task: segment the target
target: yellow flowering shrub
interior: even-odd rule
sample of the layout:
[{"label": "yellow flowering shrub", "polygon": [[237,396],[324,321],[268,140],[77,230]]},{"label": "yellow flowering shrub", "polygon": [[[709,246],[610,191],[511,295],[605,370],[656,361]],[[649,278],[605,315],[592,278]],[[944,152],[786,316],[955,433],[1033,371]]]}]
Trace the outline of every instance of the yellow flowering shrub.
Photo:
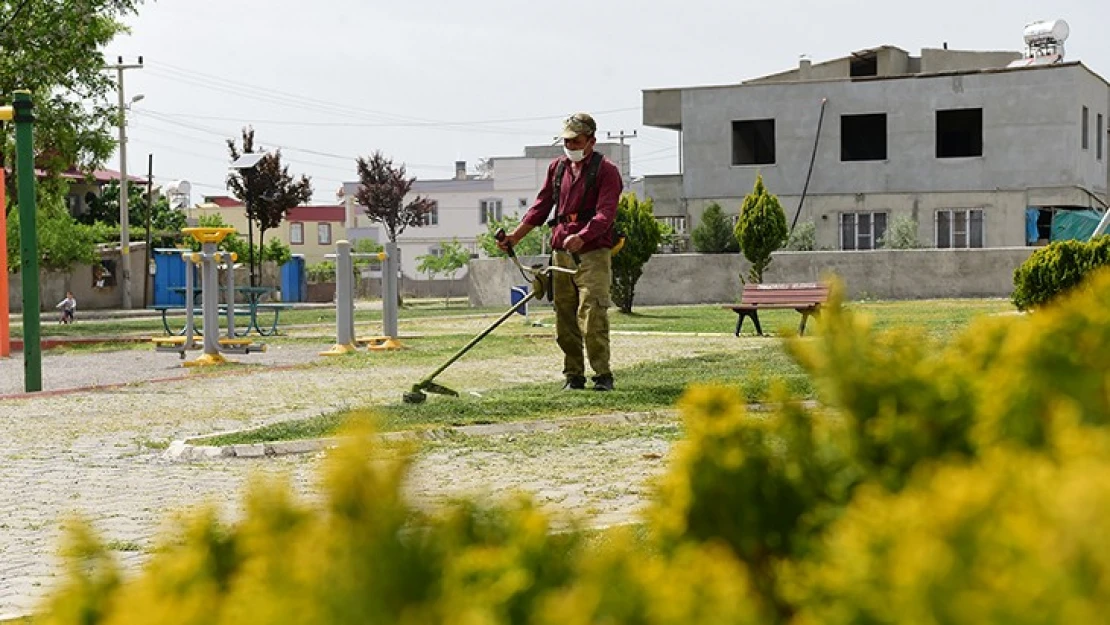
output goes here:
[{"label": "yellow flowering shrub", "polygon": [[795,624],[906,623],[996,624],[1105,623],[1110,594],[1110,483],[1104,478],[1110,470],[1110,443],[1105,432],[1071,427],[1061,436],[1059,460],[1010,444],[998,446],[972,465],[944,465],[918,475],[906,490],[895,495],[873,487],[862,488],[828,536],[824,556],[799,565],[797,604],[803,606]]},{"label": "yellow flowering shrub", "polygon": [[646,540],[613,530],[599,540],[572,527],[558,526],[526,498],[500,503],[461,501],[433,513],[421,513],[404,500],[400,486],[409,466],[410,450],[383,452],[364,431],[329,456],[319,505],[299,502],[282,482],[253,483],[240,522],[226,525],[209,509],[184,518],[137,576],[124,580],[106,548],[81,523],[72,524],[66,579],[45,603],[35,622],[63,625],[286,623],[307,624],[581,625],[980,623],[1098,623],[1110,602],[1110,431],[1110,273],[1102,273],[1035,314],[981,319],[946,346],[910,329],[876,332],[866,319],[843,308],[836,293],[814,338],[788,340],[789,353],[814,377],[822,407],[811,411],[776,388],[772,413],[749,413],[737,390],[693,386],[679,402],[687,437],[677,446],[646,516]]}]

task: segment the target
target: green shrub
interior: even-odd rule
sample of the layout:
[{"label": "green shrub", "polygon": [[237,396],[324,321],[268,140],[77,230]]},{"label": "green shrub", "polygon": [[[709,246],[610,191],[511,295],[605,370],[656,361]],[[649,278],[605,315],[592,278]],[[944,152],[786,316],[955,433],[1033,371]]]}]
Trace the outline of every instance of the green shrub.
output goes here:
[{"label": "green shrub", "polygon": [[814,251],[816,248],[816,225],[812,222],[806,221],[798,224],[796,228],[789,235],[783,249],[790,251]]},{"label": "green shrub", "polygon": [[669,233],[669,226],[655,219],[653,211],[653,202],[650,198],[640,199],[633,193],[623,193],[619,201],[615,222],[615,228],[625,236],[624,246],[612,259],[612,276],[611,295],[613,303],[622,312],[631,314],[635,297],[635,287],[643,272],[643,267],[657,251],[660,244]]},{"label": "green shrub", "polygon": [[751,264],[748,280],[755,283],[761,283],[764,271],[771,262],[771,254],[783,246],[788,236],[785,214],[777,197],[767,191],[760,174],[757,178],[752,192],[744,199],[735,228],[736,238],[744,255]]},{"label": "green shrub", "polygon": [[908,215],[903,215],[892,220],[888,227],[884,236],[879,242],[879,246],[886,249],[914,249],[922,247],[918,238],[919,226],[917,221]]},{"label": "green shrub", "polygon": [[311,264],[306,267],[306,274],[308,282],[313,283],[324,283],[335,282],[336,278],[336,266],[334,261],[326,260],[319,263]]},{"label": "green shrub", "polygon": [[1102,236],[1090,242],[1082,242],[1074,240],[1057,241],[1035,251],[1014,273],[1014,290],[1011,296],[1013,302],[1020,310],[1026,310],[1044,305],[1079,284],[1093,269],[1110,264],[1110,236]]},{"label": "green shrub", "polygon": [[729,253],[735,253],[739,251],[739,245],[729,219],[725,216],[721,207],[717,202],[711,202],[705,209],[701,217],[699,224],[691,233],[691,238],[695,252],[712,254]]}]

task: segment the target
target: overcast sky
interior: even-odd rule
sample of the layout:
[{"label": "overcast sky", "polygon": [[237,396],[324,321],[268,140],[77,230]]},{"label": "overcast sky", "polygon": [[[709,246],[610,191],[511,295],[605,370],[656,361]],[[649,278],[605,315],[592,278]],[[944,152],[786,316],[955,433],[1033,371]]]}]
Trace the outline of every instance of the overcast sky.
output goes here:
[{"label": "overcast sky", "polygon": [[128,20],[132,33],[113,42],[105,51],[109,61],[144,59],[145,68],[125,72],[125,94],[146,96],[129,113],[128,173],[146,174],[148,154],[154,153],[156,183],[185,178],[193,184],[193,200],[223,193],[228,157],[224,141],[249,123],[263,148],[279,147],[292,172],[312,176],[315,204],[333,203],[339,183],[355,179],[354,158],[380,149],[422,179],[451,177],[454,160],[466,160],[471,169],[480,157],[521,155],[525,145],[551,142],[565,116],[580,109],[595,114],[600,134],[639,131],[632,143],[633,175],[677,172],[677,132],[642,127],[642,89],[729,83],[795,67],[801,53],[818,62],[887,43],[918,54],[922,47],[987,50],[1021,50],[1023,26],[1035,20],[1063,18],[1071,25],[1066,55],[1110,79],[1110,1],[950,0],[908,3],[839,0],[758,2],[615,0],[572,2],[418,0],[383,2],[379,0],[157,0]]}]

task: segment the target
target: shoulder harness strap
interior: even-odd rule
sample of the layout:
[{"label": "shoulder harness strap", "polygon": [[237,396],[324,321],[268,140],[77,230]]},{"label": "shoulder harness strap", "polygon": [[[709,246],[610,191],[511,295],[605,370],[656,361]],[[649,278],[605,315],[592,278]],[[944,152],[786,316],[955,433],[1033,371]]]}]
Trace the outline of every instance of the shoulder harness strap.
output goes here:
[{"label": "shoulder harness strap", "polygon": [[[585,190],[584,192],[587,196],[597,183],[600,167],[604,158],[601,153],[595,151],[591,157],[586,169]],[[561,185],[566,169],[568,161],[564,159],[560,159],[555,169],[553,183],[553,194],[555,210],[555,215],[552,219],[553,224],[558,218],[558,207],[561,196]],[[583,209],[579,214],[579,220],[585,221],[591,219],[596,211],[596,206],[591,206]]]}]

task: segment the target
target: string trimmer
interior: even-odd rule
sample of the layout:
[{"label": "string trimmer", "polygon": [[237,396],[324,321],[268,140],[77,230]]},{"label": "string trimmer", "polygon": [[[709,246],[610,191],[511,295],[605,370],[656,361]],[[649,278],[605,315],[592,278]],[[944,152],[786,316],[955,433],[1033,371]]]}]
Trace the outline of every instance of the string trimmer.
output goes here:
[{"label": "string trimmer", "polygon": [[[531,286],[529,293],[488,327],[476,336],[444,363],[429,375],[414,385],[409,392],[404,393],[403,398],[404,403],[423,403],[426,399],[425,392],[457,397],[460,393],[435,382],[435,378],[460,358],[501,324],[525,306],[533,299],[540,298],[551,288],[553,272],[561,272],[574,275],[578,270],[554,266],[535,265],[529,268],[522,266],[511,245],[505,249],[508,255],[516,265],[524,279],[530,282]],[[504,230],[500,228],[494,237],[501,242],[506,236]]]}]

